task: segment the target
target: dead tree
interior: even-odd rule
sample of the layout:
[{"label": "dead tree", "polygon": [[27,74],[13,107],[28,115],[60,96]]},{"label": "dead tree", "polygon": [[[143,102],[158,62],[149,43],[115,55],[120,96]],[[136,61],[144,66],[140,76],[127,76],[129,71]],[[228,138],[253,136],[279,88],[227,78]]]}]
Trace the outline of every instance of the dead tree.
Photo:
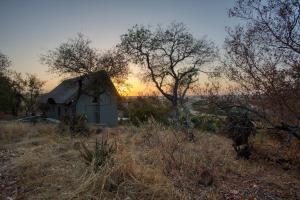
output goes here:
[{"label": "dead tree", "polygon": [[231,100],[224,95],[213,96],[217,98],[211,100],[216,102],[223,99],[222,103],[218,102],[218,106],[225,107],[242,107],[252,113],[256,118],[264,123],[270,128],[284,131],[289,138],[293,137],[300,139],[299,129],[300,119],[300,80],[299,76],[300,56],[300,1],[288,0],[283,1],[279,0],[266,1],[256,0],[237,0],[232,9],[229,10],[229,16],[237,18],[243,21],[242,25],[235,26],[227,29],[228,33],[225,39],[224,50],[224,54],[219,70],[220,74],[225,78],[234,83],[236,87],[234,91],[228,94],[227,97],[232,97]]}]

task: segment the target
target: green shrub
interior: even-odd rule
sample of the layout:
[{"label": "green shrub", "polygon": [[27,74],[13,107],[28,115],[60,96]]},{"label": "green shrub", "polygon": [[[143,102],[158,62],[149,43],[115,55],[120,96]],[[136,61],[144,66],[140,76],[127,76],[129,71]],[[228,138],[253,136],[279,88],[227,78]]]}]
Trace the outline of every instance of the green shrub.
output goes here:
[{"label": "green shrub", "polygon": [[61,121],[59,125],[58,124],[58,129],[59,133],[63,134],[64,133],[69,133],[72,135],[88,136],[90,132],[87,121],[87,116],[84,114],[77,114],[73,120],[72,117],[71,117],[67,115],[61,118]]},{"label": "green shrub", "polygon": [[73,130],[73,132],[79,134],[83,136],[88,136],[89,134],[89,129],[87,121],[87,115],[85,114],[78,114],[77,116],[76,114]]},{"label": "green shrub", "polygon": [[166,103],[161,101],[158,99],[154,97],[139,97],[132,102],[131,102],[129,107],[128,109],[128,113],[130,121],[135,125],[138,125],[149,120],[149,118],[153,118],[157,121],[161,123],[166,124],[168,123],[168,114],[170,111],[171,106],[170,106]]},{"label": "green shrub", "polygon": [[212,132],[216,132],[221,128],[222,124],[222,120],[219,118],[213,115],[199,115],[201,116],[196,116],[191,119],[191,120],[194,125],[194,127],[205,131]]}]

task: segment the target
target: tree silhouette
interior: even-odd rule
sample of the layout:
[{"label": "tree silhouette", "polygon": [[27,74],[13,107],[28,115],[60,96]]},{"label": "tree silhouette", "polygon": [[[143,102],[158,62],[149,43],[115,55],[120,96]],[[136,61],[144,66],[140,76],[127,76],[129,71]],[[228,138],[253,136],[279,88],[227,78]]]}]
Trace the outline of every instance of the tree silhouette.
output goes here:
[{"label": "tree silhouette", "polygon": [[121,36],[121,42],[118,46],[133,62],[140,65],[143,69],[146,79],[152,81],[161,94],[172,103],[175,108],[181,103],[182,103],[190,87],[198,80],[198,76],[201,71],[201,67],[213,60],[216,54],[216,49],[213,44],[205,39],[195,39],[192,34],[188,32],[186,27],[181,23],[173,23],[165,28],[159,26],[154,30],[141,26],[136,25],[125,34]]},{"label": "tree silhouette", "polygon": [[[230,103],[224,96],[222,105],[231,104],[226,107],[237,107],[245,109],[254,114],[273,128],[286,131],[291,135],[300,138],[296,131],[300,128],[299,124],[300,116],[300,51],[300,5],[299,1],[289,0],[283,1],[279,0],[271,1],[249,0],[237,0],[234,7],[229,10],[229,15],[243,20],[244,24],[233,28],[228,28],[228,34],[225,40],[225,55],[220,69],[227,78],[238,86],[238,89],[229,95],[230,99]],[[218,98],[213,99],[215,102]]]}]

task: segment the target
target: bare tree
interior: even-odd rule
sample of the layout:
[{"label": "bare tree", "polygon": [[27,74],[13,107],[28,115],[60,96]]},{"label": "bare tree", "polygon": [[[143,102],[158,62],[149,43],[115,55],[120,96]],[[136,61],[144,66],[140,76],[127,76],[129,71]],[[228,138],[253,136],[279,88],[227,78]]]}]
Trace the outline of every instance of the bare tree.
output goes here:
[{"label": "bare tree", "polygon": [[25,104],[26,116],[29,112],[30,113],[33,115],[35,114],[38,104],[38,98],[41,94],[42,90],[42,88],[45,82],[40,80],[36,75],[30,74],[27,73],[25,78],[23,80],[23,95]]},{"label": "bare tree", "polygon": [[82,83],[83,79],[87,78],[89,74],[99,71],[103,70],[116,82],[120,82],[124,81],[127,77],[129,70],[127,62],[124,56],[117,51],[107,51],[103,53],[99,53],[96,49],[91,48],[90,45],[91,41],[85,37],[81,34],[77,34],[79,35],[73,39],[69,39],[67,42],[63,43],[57,48],[55,50],[51,50],[46,54],[41,56],[41,63],[48,65],[50,70],[61,75],[77,76],[81,77],[78,80],[78,93],[77,98],[78,100],[81,94]]},{"label": "bare tree", "polygon": [[[229,16],[238,18],[243,20],[247,22],[247,28],[248,32],[256,35],[256,39],[264,44],[268,44],[269,48],[273,47],[277,49],[282,49],[287,55],[290,60],[291,54],[295,53],[300,54],[300,37],[299,33],[300,29],[300,24],[299,20],[300,16],[300,2],[297,0],[269,0],[265,1],[257,0],[237,0],[234,7],[229,10]],[[299,57],[295,60],[299,62]]]},{"label": "bare tree", "polygon": [[201,71],[201,67],[213,60],[216,55],[216,49],[213,43],[204,39],[195,39],[192,34],[188,32],[186,27],[181,23],[173,23],[165,28],[159,26],[154,30],[141,26],[136,25],[125,34],[121,36],[121,42],[118,46],[133,62],[140,65],[143,69],[146,78],[154,83],[159,92],[174,105],[175,109],[184,99],[191,86],[198,80],[198,76]]},{"label": "bare tree", "polygon": [[[47,54],[41,56],[41,63],[48,65],[50,70],[61,75],[78,76],[78,89],[76,97],[71,105],[73,122],[70,127],[72,130],[75,122],[76,114],[76,106],[79,99],[82,94],[83,80],[88,78],[91,73],[103,70],[116,82],[122,82],[128,75],[129,71],[126,59],[123,55],[116,51],[109,51],[102,53],[100,53],[95,49],[90,46],[91,41],[85,37],[81,34],[77,34],[79,35],[73,39],[70,39],[66,42],[62,43],[59,47],[54,50],[50,50]],[[105,91],[104,84],[99,84],[99,83],[95,85],[99,88],[94,89],[95,93],[90,95],[96,96],[100,95],[99,92],[102,93]]]},{"label": "bare tree", "polygon": [[277,0],[273,1],[248,0],[237,0],[235,5],[229,12],[230,17],[236,17],[245,21],[244,26],[239,26],[228,29],[228,35],[225,41],[225,54],[223,64],[220,68],[229,80],[237,84],[242,95],[232,95],[231,105],[226,107],[242,107],[250,112],[254,113],[269,125],[275,128],[286,131],[300,139],[300,135],[296,133],[299,128],[300,112],[300,48],[300,24],[299,20],[300,12],[300,6],[299,1],[288,0],[286,1]]},{"label": "bare tree", "polygon": [[[41,63],[48,65],[50,70],[61,75],[77,76],[82,77],[78,79],[78,93],[77,98],[78,100],[81,94],[82,82],[88,75],[94,72],[103,70],[116,82],[121,82],[125,80],[129,72],[127,61],[123,55],[116,51],[107,51],[101,54],[97,50],[90,47],[91,41],[85,37],[81,34],[77,34],[79,35],[73,39],[69,39],[67,42],[63,43],[57,48],[55,50],[51,50],[46,54],[41,56]],[[77,101],[76,99],[75,105]]]},{"label": "bare tree", "polygon": [[116,51],[107,51],[100,54],[97,49],[90,47],[91,41],[80,33],[78,36],[63,43],[59,45],[59,47],[53,50],[48,51],[48,53],[41,56],[41,63],[48,65],[50,70],[61,75],[78,76],[84,76],[93,72],[103,70],[107,72],[110,77],[119,81],[124,80],[127,76],[129,72],[127,63],[123,55]]},{"label": "bare tree", "polygon": [[102,70],[103,70],[107,72],[109,76],[113,79],[115,83],[124,83],[124,80],[126,80],[129,73],[128,63],[125,57],[120,51],[114,50],[108,50],[99,55],[98,60],[98,66],[95,71]]}]

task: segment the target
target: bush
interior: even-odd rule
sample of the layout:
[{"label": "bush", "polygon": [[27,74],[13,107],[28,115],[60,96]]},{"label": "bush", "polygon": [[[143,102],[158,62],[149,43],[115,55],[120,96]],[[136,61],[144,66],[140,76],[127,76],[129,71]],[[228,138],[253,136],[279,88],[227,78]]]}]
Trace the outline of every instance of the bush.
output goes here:
[{"label": "bush", "polygon": [[115,145],[109,144],[108,140],[103,138],[102,138],[100,142],[96,141],[98,140],[96,138],[94,149],[92,150],[88,149],[86,145],[83,143],[81,144],[82,148],[83,149],[79,149],[81,156],[84,160],[85,163],[90,166],[92,165],[93,168],[95,172],[105,164],[107,160],[111,158],[116,149]]},{"label": "bush", "polygon": [[152,97],[142,98],[144,97],[139,97],[129,104],[128,113],[130,121],[135,125],[139,125],[139,124],[147,121],[151,118],[153,118],[157,121],[164,124],[168,124],[168,113],[170,112],[171,108],[168,104],[158,99],[159,98]]},{"label": "bush", "polygon": [[194,127],[205,131],[212,132],[216,132],[221,128],[222,124],[222,120],[219,118],[213,115],[199,115],[201,116],[196,116],[191,119],[191,120],[194,125]]},{"label": "bush", "polygon": [[83,136],[87,136],[91,133],[90,132],[87,121],[87,116],[84,114],[80,114],[75,116],[75,119],[73,119],[69,116],[67,115],[62,118],[60,124],[58,125],[58,129],[59,133],[65,133],[65,132],[69,133],[73,135],[77,134]]},{"label": "bush", "polygon": [[[79,133],[80,135],[87,136],[89,135],[89,130],[87,122],[87,116],[84,114],[80,114],[76,116],[75,119],[73,130],[74,133]],[[72,128],[71,129],[72,131]]]}]

